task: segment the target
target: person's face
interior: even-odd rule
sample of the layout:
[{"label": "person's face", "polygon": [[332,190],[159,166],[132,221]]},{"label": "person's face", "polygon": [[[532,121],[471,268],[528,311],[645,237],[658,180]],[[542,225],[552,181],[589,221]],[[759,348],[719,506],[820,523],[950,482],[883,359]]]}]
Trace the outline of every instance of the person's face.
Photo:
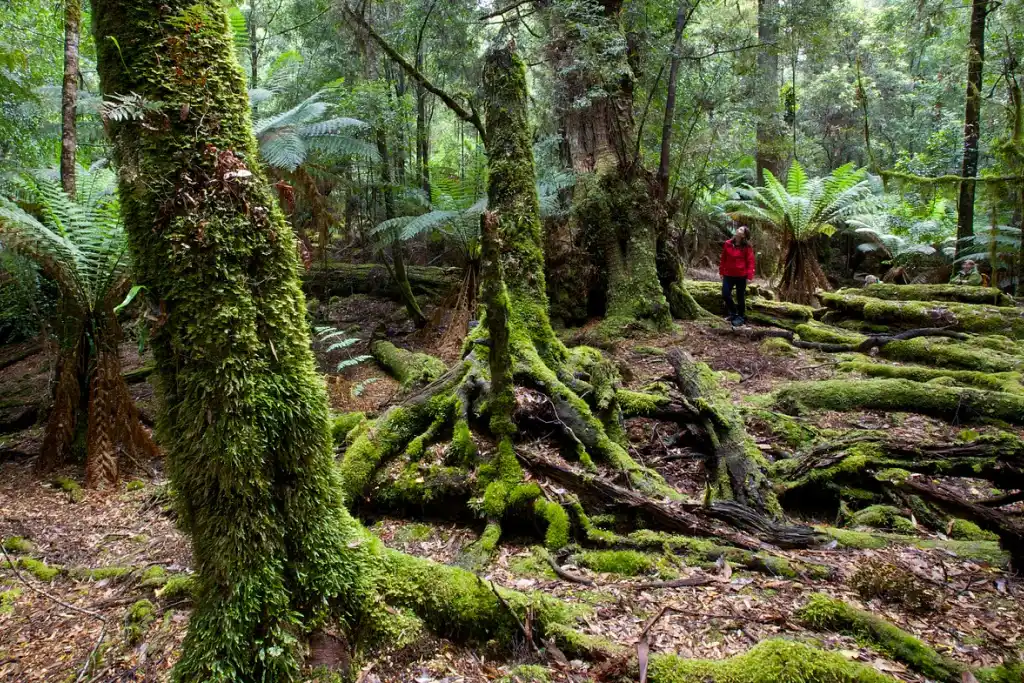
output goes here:
[{"label": "person's face", "polygon": [[963,267],[963,272],[969,272],[975,268],[975,262],[969,260],[964,262]]},{"label": "person's face", "polygon": [[740,227],[736,232],[734,236],[734,241],[739,244],[742,244],[746,242],[748,238],[748,230],[744,227]]}]

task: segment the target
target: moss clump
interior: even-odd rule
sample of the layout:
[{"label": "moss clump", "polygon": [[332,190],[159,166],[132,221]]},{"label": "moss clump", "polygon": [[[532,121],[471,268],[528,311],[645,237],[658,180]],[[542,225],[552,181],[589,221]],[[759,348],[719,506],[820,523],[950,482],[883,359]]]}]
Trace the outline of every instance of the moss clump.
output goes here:
[{"label": "moss clump", "polygon": [[550,678],[548,670],[545,667],[537,665],[518,665],[510,670],[509,673],[503,676],[499,679],[499,683],[550,683]]},{"label": "moss clump", "polygon": [[848,633],[921,674],[938,681],[959,681],[965,668],[956,662],[942,656],[920,640],[873,614],[852,607],[846,603],[820,594],[814,594],[806,606],[796,613],[797,618],[806,626],[815,630]]},{"label": "moss clump", "polygon": [[77,578],[94,581],[111,580],[117,581],[125,578],[134,572],[134,568],[125,566],[108,566],[102,567],[77,570],[72,571]]},{"label": "moss clump", "polygon": [[152,566],[145,569],[139,576],[139,585],[144,588],[153,589],[163,586],[168,580],[166,571],[160,566]]},{"label": "moss clump", "polygon": [[759,346],[759,350],[763,355],[783,357],[793,357],[798,355],[797,349],[784,339],[777,337],[772,337],[763,341]]},{"label": "moss clump", "polygon": [[844,315],[854,316],[870,322],[886,324],[895,324],[911,327],[947,327],[960,331],[981,334],[1003,334],[1015,339],[1024,339],[1024,317],[1020,316],[1015,307],[1007,307],[949,302],[897,301],[883,300],[861,295],[823,292],[820,297],[823,305]]},{"label": "moss clump", "polygon": [[898,508],[886,505],[873,505],[852,514],[849,521],[849,526],[856,526],[892,530],[900,532],[911,533],[915,532],[915,527],[910,519],[902,515]]},{"label": "moss clump", "polygon": [[656,394],[637,392],[618,388],[615,392],[615,397],[622,411],[624,417],[631,417],[653,415],[661,408],[668,405],[670,401],[668,397]]},{"label": "moss clump", "polygon": [[[744,418],[748,426],[754,429],[768,432],[775,438],[781,440],[788,448],[798,448],[814,441],[818,435],[817,430],[804,424],[799,420],[789,415],[753,407],[742,408]],[[788,461],[783,460],[778,463],[780,464]]]},{"label": "moss clump", "polygon": [[923,587],[921,581],[908,571],[896,565],[877,560],[869,560],[861,565],[851,577],[849,583],[863,599],[868,600],[876,598],[888,602],[902,605],[913,611],[921,612],[931,609],[935,604],[935,596]]},{"label": "moss clump", "polygon": [[5,591],[0,591],[0,615],[9,614],[13,613],[15,601],[21,596],[22,590],[18,588],[13,588]]},{"label": "moss clump", "polygon": [[193,600],[196,596],[199,588],[198,583],[193,575],[178,575],[168,578],[162,587],[155,592],[156,597],[164,600],[168,602],[172,602],[184,600]]},{"label": "moss clump", "polygon": [[893,679],[868,666],[851,661],[836,653],[828,652],[802,643],[779,639],[772,639],[761,642],[746,653],[719,661],[689,660],[672,655],[651,657],[649,679],[654,683],[893,683]]},{"label": "moss clump", "polygon": [[127,491],[131,492],[140,490],[144,489],[146,485],[144,481],[138,480],[133,480],[126,483],[125,487]]},{"label": "moss clump", "polygon": [[349,436],[359,427],[367,422],[366,414],[360,411],[355,411],[335,416],[332,420],[331,430],[333,440],[336,445],[344,444],[349,440]]},{"label": "moss clump", "polygon": [[399,381],[403,388],[407,389],[428,384],[437,379],[446,372],[447,368],[442,360],[427,354],[413,352],[397,347],[388,341],[377,341],[372,344],[370,348],[371,353],[381,366]]},{"label": "moss clump", "polygon": [[974,672],[975,676],[979,683],[1018,683],[1024,680],[1024,663],[1017,661],[1008,661],[999,666],[982,668]]},{"label": "moss clump", "polygon": [[53,487],[66,493],[69,500],[76,503],[81,501],[83,497],[83,492],[80,484],[72,479],[65,477],[57,477],[52,482]]},{"label": "moss clump", "polygon": [[999,536],[992,532],[984,530],[974,523],[968,520],[958,518],[953,520],[948,535],[954,539],[964,541],[999,541]]},{"label": "moss clump", "polygon": [[568,545],[569,541],[570,522],[567,511],[557,503],[539,497],[535,499],[534,506],[535,513],[546,522],[545,545],[549,550],[558,550]]},{"label": "moss clump", "polygon": [[633,550],[607,550],[605,551],[585,551],[571,557],[574,563],[596,572],[615,574],[626,576],[635,576],[649,574],[657,568],[660,558],[661,557]]},{"label": "moss clump", "polygon": [[794,330],[801,340],[810,342],[858,345],[866,340],[866,336],[858,333],[827,325],[812,320],[807,323],[796,326]]},{"label": "moss clump", "polygon": [[819,529],[835,540],[840,547],[855,549],[879,549],[887,546],[889,542],[885,537],[870,533],[829,527],[824,527]]},{"label": "moss clump", "polygon": [[58,566],[50,566],[39,560],[28,557],[21,557],[17,561],[19,567],[29,573],[39,581],[49,583],[59,575],[64,569]]},{"label": "moss clump", "polygon": [[791,383],[775,393],[775,404],[786,413],[810,409],[843,411],[876,410],[919,413],[952,422],[998,420],[1013,424],[1024,424],[1024,396],[1005,393],[928,385],[902,379],[873,379],[860,381],[850,380],[833,380]]},{"label": "moss clump", "polygon": [[141,641],[146,631],[155,618],[155,609],[153,603],[148,600],[144,599],[132,604],[129,608],[125,618],[123,632],[126,642],[130,645],[134,645]]},{"label": "moss clump", "polygon": [[8,537],[3,540],[3,548],[10,553],[23,555],[32,553],[34,549],[33,543],[21,537],[15,536]]},{"label": "moss clump", "polygon": [[404,543],[427,541],[433,535],[433,527],[426,524],[414,523],[402,527],[395,535],[395,540]]},{"label": "moss clump", "polygon": [[637,354],[643,355],[658,356],[656,357],[664,356],[666,352],[664,349],[656,347],[643,345],[639,345],[632,348],[632,351]]}]

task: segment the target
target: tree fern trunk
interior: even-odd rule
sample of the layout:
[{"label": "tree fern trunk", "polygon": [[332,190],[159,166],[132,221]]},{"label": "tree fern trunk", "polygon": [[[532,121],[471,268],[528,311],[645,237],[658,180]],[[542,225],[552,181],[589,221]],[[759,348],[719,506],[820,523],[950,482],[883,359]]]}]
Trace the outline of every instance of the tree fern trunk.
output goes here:
[{"label": "tree fern trunk", "polygon": [[90,379],[89,388],[86,476],[86,486],[97,487],[116,483],[119,478],[119,459],[116,447],[116,433],[120,420],[116,412],[118,407],[117,384],[122,381],[116,344],[113,349],[107,348],[98,349],[95,359],[95,367]]},{"label": "tree fern trunk", "polygon": [[84,375],[83,368],[87,351],[84,338],[80,334],[73,345],[61,348],[56,363],[56,384],[54,392],[54,403],[45,428],[37,468],[42,472],[48,472],[65,464],[70,458],[80,418]]}]

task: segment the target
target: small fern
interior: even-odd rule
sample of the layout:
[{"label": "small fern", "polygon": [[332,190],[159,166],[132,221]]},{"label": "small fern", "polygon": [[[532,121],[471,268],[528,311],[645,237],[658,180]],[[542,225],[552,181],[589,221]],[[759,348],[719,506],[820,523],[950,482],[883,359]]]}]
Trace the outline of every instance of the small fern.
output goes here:
[{"label": "small fern", "polygon": [[[325,345],[323,352],[327,354],[354,346],[362,340],[356,337],[348,336],[347,332],[331,326],[316,326],[314,330],[314,337],[320,345]],[[334,369],[337,374],[347,369],[371,360],[372,356],[363,354],[363,355],[350,356],[340,361]]]}]

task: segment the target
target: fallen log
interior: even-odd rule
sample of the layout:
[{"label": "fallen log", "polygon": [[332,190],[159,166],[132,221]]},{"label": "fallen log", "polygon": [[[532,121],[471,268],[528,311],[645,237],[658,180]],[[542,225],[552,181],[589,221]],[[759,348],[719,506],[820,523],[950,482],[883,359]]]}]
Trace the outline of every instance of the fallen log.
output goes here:
[{"label": "fallen log", "polygon": [[[746,316],[751,322],[787,328],[810,321],[813,317],[813,309],[808,306],[777,301],[768,298],[770,291],[751,284],[747,289]],[[685,281],[682,286],[692,299],[704,309],[716,315],[726,314],[721,284],[717,282],[699,281]]]},{"label": "fallen log", "polygon": [[879,299],[864,295],[855,290],[859,294],[822,292],[818,294],[823,306],[844,316],[857,318],[871,323],[922,328],[943,328],[979,334],[1001,334],[1016,339],[1024,339],[1024,308],[948,302],[894,301]]},{"label": "fallen log", "polygon": [[781,338],[798,348],[834,353],[844,353],[855,352],[866,353],[875,348],[881,348],[891,343],[926,337],[938,337],[959,340],[967,340],[967,334],[941,329],[926,328],[909,330],[897,334],[875,335],[863,337],[861,341],[835,342],[806,341],[793,331],[781,329],[749,328],[740,327],[721,331],[726,333],[744,336],[753,340],[769,338]]},{"label": "fallen log", "polygon": [[31,356],[43,350],[42,345],[35,341],[31,341],[19,345],[12,350],[6,353],[0,360],[0,371]]},{"label": "fallen log", "polygon": [[995,509],[966,501],[960,492],[952,490],[940,484],[930,482],[921,477],[910,477],[901,482],[899,486],[933,502],[951,513],[974,522],[983,529],[993,532],[999,536],[1001,547],[1010,554],[1012,566],[1016,568],[1024,567],[1024,526],[1006,514]]},{"label": "fallen log", "polygon": [[[303,288],[309,294],[322,300],[336,295],[342,297],[356,294],[368,294],[400,300],[401,292],[384,266],[372,263],[364,264],[333,262],[326,265],[318,265],[303,274]],[[447,268],[428,266],[406,266],[406,273],[414,294],[432,296],[443,294],[462,282],[462,271],[458,268]]]},{"label": "fallen log", "polygon": [[39,406],[35,403],[23,403],[15,401],[0,405],[0,434],[4,434],[16,432],[32,427],[36,423],[39,416]]},{"label": "fallen log", "polygon": [[838,290],[835,294],[844,295],[858,295],[893,301],[941,301],[972,304],[985,304],[1004,307],[1015,307],[1014,299],[995,288],[948,284],[926,285],[901,285],[882,283],[877,283],[858,289],[847,288]]},{"label": "fallen log", "polygon": [[932,383],[921,383],[903,379],[869,379],[865,380],[830,380],[792,383],[775,392],[775,404],[783,413],[796,414],[810,410],[854,411],[874,410],[923,414],[953,423],[977,423],[994,420],[1024,426],[1024,396],[1002,392],[987,391],[962,387],[950,387]]},{"label": "fallen log", "polygon": [[[741,504],[730,501],[717,501],[708,506],[693,502],[679,501],[656,501],[636,491],[619,486],[609,481],[528,452],[518,448],[517,455],[531,471],[545,476],[610,508],[641,515],[661,530],[689,535],[721,539],[737,547],[749,550],[764,550],[770,547],[808,547],[820,544],[823,538],[810,527],[778,523]],[[747,531],[757,533],[757,538],[748,535]],[[723,526],[717,522],[724,522],[733,528]]]}]

